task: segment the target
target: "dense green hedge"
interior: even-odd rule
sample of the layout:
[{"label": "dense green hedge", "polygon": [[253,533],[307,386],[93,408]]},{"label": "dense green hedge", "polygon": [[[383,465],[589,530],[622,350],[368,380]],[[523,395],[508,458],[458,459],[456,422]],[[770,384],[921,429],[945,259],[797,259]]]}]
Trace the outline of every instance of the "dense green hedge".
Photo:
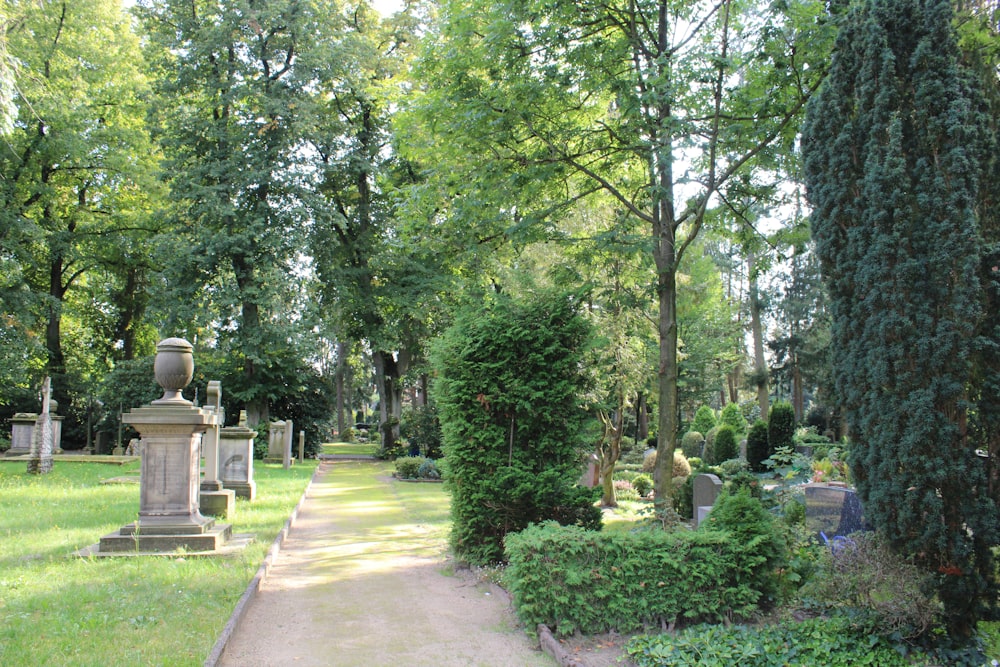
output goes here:
[{"label": "dense green hedge", "polygon": [[[656,529],[631,533],[601,533],[547,523],[507,536],[506,551],[509,564],[505,577],[518,615],[529,628],[545,622],[555,634],[623,632],[680,621],[685,623],[729,621],[748,616],[767,600],[772,591],[776,549],[771,525],[765,513],[751,518],[745,509],[758,502],[745,494],[720,499],[719,503],[730,502],[730,507],[709,530],[670,532]],[[746,522],[741,535],[731,531],[726,523],[732,519]]]}]

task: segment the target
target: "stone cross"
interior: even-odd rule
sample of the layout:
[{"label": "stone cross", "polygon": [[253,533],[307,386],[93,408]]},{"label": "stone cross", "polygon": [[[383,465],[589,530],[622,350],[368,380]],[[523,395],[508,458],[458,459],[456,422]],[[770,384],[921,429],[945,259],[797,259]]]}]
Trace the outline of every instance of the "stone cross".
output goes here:
[{"label": "stone cross", "polygon": [[27,470],[28,474],[45,474],[51,471],[53,464],[53,434],[50,407],[51,379],[46,376],[42,391],[42,412],[38,417],[32,437],[31,450]]}]

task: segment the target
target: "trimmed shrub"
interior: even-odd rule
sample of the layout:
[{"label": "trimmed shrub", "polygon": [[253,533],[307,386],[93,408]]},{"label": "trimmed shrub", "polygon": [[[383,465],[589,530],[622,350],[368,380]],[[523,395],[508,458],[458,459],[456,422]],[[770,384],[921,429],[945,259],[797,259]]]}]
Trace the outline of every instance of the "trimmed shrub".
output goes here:
[{"label": "trimmed shrub", "polygon": [[566,294],[553,296],[535,295],[520,302],[497,294],[480,307],[458,314],[454,325],[436,342],[431,361],[438,374],[433,389],[442,428],[446,468],[445,483],[451,495],[452,526],[450,543],[457,557],[480,566],[503,560],[503,542],[506,535],[547,519],[599,529],[602,512],[593,505],[600,490],[578,487],[580,454],[587,448],[586,433],[588,418],[578,399],[587,392],[589,381],[581,360],[591,338],[591,328],[576,310],[577,299]]},{"label": "trimmed shrub", "polygon": [[716,459],[714,453],[715,440],[718,432],[718,427],[714,427],[705,434],[705,442],[702,457],[705,462],[710,465],[714,464]]},{"label": "trimmed shrub", "polygon": [[787,402],[776,402],[770,409],[768,424],[768,458],[772,456],[780,447],[794,448],[795,418],[793,406]]},{"label": "trimmed shrub", "polygon": [[747,429],[747,422],[740,409],[739,405],[735,403],[728,403],[722,410],[719,417],[719,425],[730,425],[738,436],[746,433]]},{"label": "trimmed shrub", "polygon": [[765,472],[765,467],[762,462],[767,459],[770,455],[768,447],[768,426],[767,422],[761,420],[754,423],[749,432],[747,438],[747,460],[751,470],[755,472]]},{"label": "trimmed shrub", "polygon": [[419,476],[419,469],[427,459],[420,457],[411,457],[400,457],[395,460],[395,466],[396,476],[402,479],[417,479]]},{"label": "trimmed shrub", "polygon": [[728,424],[724,424],[718,428],[714,444],[714,455],[716,464],[733,459],[738,458],[739,454],[738,444],[736,439],[737,435],[734,427]]},{"label": "trimmed shrub", "polygon": [[784,544],[777,532],[773,517],[751,493],[748,488],[744,487],[735,492],[727,490],[718,498],[706,520],[700,524],[698,530],[720,530],[726,532],[735,543],[746,552],[742,561],[744,568],[734,575],[738,582],[762,593],[767,601],[772,601],[776,598],[780,582],[775,572],[785,561]]},{"label": "trimmed shrub", "polygon": [[587,531],[574,526],[557,526],[550,522],[507,536],[506,553],[509,564],[505,575],[518,616],[528,628],[544,622],[558,635],[580,633],[593,634],[610,631],[631,632],[646,626],[678,622],[716,622],[744,618],[755,611],[763,593],[752,585],[763,577],[751,576],[768,560],[752,550],[762,543],[748,531],[742,531],[753,539],[749,546],[723,530],[668,532],[661,529],[628,533]]},{"label": "trimmed shrub", "polygon": [[[674,454],[674,459],[672,476],[675,479],[685,478],[691,474],[691,467],[687,459],[681,451],[675,449]],[[651,475],[655,469],[657,454],[655,451],[647,454],[643,462],[642,471]]]},{"label": "trimmed shrub", "polygon": [[699,407],[689,430],[698,432],[702,434],[706,434],[718,424],[715,413],[710,406],[704,405]]},{"label": "trimmed shrub", "polygon": [[705,437],[699,431],[689,431],[682,436],[681,444],[681,448],[686,458],[701,456],[705,441]]}]

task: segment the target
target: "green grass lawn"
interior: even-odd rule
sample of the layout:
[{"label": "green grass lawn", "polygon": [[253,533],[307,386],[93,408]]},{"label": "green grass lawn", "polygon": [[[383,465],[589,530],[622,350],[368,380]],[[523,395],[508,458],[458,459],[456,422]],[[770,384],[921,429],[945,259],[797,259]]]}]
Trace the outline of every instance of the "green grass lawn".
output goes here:
[{"label": "green grass lawn", "polygon": [[202,665],[241,595],[261,564],[270,545],[296,505],[317,465],[311,460],[284,470],[281,465],[254,464],[258,496],[252,504],[239,498],[232,522],[234,533],[254,533],[255,542],[239,555],[227,557],[78,558],[71,554],[136,519],[139,502],[139,484],[100,484],[103,479],[140,474],[138,461],[122,466],[57,461],[50,475],[27,476],[24,461],[0,463],[0,647],[0,665]]},{"label": "green grass lawn", "polygon": [[378,443],[357,443],[335,442],[333,443],[324,443],[321,447],[321,453],[325,454],[358,455],[370,456],[374,455],[378,448]]}]

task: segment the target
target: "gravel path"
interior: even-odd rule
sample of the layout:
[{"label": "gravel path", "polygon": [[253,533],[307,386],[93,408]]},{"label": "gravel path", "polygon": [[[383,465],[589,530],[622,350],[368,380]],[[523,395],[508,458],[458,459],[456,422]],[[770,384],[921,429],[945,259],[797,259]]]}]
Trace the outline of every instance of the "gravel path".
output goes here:
[{"label": "gravel path", "polygon": [[[229,667],[323,666],[492,667],[550,666],[557,664],[520,628],[504,591],[477,579],[468,571],[455,571],[447,557],[443,535],[413,521],[396,497],[376,488],[392,482],[379,476],[381,469],[374,463],[323,462],[308,492],[297,518],[268,575],[232,635],[218,664]],[[360,485],[337,483],[341,466],[367,466],[371,472]]]}]

